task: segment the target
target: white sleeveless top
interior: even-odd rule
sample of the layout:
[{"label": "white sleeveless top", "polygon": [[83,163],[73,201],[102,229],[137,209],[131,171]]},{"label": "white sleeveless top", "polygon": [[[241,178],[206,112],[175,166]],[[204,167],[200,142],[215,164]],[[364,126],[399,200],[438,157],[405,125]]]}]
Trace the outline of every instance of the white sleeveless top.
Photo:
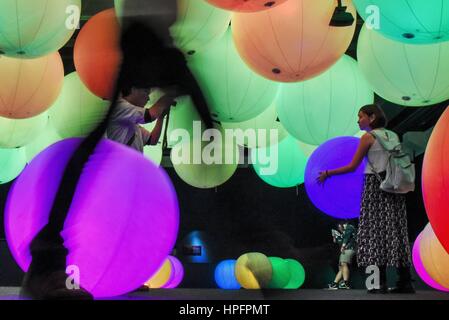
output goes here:
[{"label": "white sleeveless top", "polygon": [[[378,174],[384,171],[385,171],[388,163],[389,154],[388,153],[380,144],[376,138],[375,141],[369,150],[367,156],[372,165]],[[371,166],[367,163],[364,173],[367,174],[374,174],[375,172],[373,171]]]}]

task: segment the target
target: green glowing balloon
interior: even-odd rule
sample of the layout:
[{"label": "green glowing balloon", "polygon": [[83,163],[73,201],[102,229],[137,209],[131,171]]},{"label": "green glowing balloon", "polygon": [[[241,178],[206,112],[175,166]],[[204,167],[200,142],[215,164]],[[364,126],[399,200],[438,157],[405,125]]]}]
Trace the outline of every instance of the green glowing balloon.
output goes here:
[{"label": "green glowing balloon", "polygon": [[291,277],[290,270],[288,263],[283,259],[278,257],[269,257],[269,259],[271,263],[273,271],[272,278],[269,284],[268,283],[268,288],[277,289],[281,289],[288,285],[289,282]]},{"label": "green glowing balloon", "polygon": [[81,0],[0,0],[0,50],[9,56],[31,58],[43,56],[58,50],[66,44],[77,28],[79,24],[81,8]]},{"label": "green glowing balloon", "polygon": [[290,271],[290,278],[288,284],[283,288],[286,289],[297,289],[301,287],[304,283],[305,279],[305,271],[302,265],[297,261],[293,259],[285,259]]},{"label": "green glowing balloon", "polygon": [[35,117],[24,119],[11,119],[0,117],[0,148],[15,148],[24,146],[30,143],[44,130],[48,123],[48,114],[49,113],[45,112]]},{"label": "green glowing balloon", "polygon": [[[288,134],[278,119],[275,103],[268,108],[256,117],[247,121],[238,123],[222,123],[223,128],[231,130],[234,130],[234,134],[239,136],[242,135],[243,139],[237,139],[237,143],[238,145],[250,148],[264,148],[282,141]],[[274,130],[275,134],[270,130]]]},{"label": "green glowing balloon", "polygon": [[26,164],[25,152],[24,152],[23,148],[17,148],[13,149],[0,149],[0,184],[4,184],[9,182],[13,180],[21,173],[24,168]]},{"label": "green glowing balloon", "polygon": [[[217,187],[230,179],[237,169],[239,162],[239,149],[231,139],[230,143],[226,143],[225,136],[221,130],[208,130],[201,134],[201,131],[194,130],[194,135],[190,137],[187,131],[180,141],[172,149],[171,154],[171,158],[175,171],[182,180],[188,184],[195,187],[204,189]],[[205,137],[212,132],[214,138],[212,142],[201,142],[201,137]]]},{"label": "green glowing balloon", "polygon": [[108,110],[108,102],[101,99],[90,92],[81,81],[76,71],[65,77],[63,88],[59,97],[49,110],[50,122],[55,128],[62,138],[79,137],[85,137],[103,120]]},{"label": "green glowing balloon", "polygon": [[304,143],[301,141],[297,140],[299,147],[304,153],[307,157],[310,157],[311,155],[319,146],[311,145]]},{"label": "green glowing balloon", "polygon": [[26,160],[29,163],[42,151],[51,145],[59,141],[63,140],[63,138],[59,136],[54,127],[48,124],[41,134],[40,134],[33,140],[23,148],[25,152]]},{"label": "green glowing balloon", "polygon": [[377,31],[393,40],[411,44],[426,44],[449,41],[449,3],[444,0],[410,0],[406,1],[384,0],[353,0],[358,12],[365,21],[368,24]]},{"label": "green glowing balloon", "polygon": [[276,102],[279,119],[290,135],[303,142],[313,145],[319,145],[332,138],[339,136],[351,136],[360,130],[357,124],[357,115],[361,106],[374,102],[374,95],[359,69],[356,61],[345,54],[334,66],[324,73],[310,80],[298,83],[282,85]]},{"label": "green glowing balloon", "polygon": [[359,36],[357,53],[360,68],[376,93],[387,100],[405,106],[426,106],[436,104],[449,99],[449,42],[430,45],[410,45],[391,40],[364,26]]},{"label": "green glowing balloon", "polygon": [[293,137],[289,136],[278,144],[267,148],[251,149],[251,159],[255,172],[263,181],[272,186],[280,188],[287,188],[297,186],[304,182],[305,167],[308,159],[304,153],[300,148],[296,140]]},{"label": "green glowing balloon", "polygon": [[268,80],[256,74],[243,62],[238,54],[233,42],[231,31],[229,30],[224,37],[203,51],[195,55],[189,59],[189,64],[193,72],[198,80],[208,102],[211,112],[212,117],[223,122],[241,122],[249,120],[259,115],[273,103],[279,88],[279,83]]}]

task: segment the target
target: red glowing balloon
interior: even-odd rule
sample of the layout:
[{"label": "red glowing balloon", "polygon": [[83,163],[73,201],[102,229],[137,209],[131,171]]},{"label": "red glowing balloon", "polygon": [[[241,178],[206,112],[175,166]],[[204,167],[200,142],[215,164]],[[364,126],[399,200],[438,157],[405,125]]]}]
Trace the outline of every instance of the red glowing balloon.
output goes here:
[{"label": "red glowing balloon", "polygon": [[426,149],[422,171],[422,188],[425,207],[432,227],[437,237],[447,252],[449,252],[449,159],[449,109],[448,107],[439,120],[434,128]]},{"label": "red glowing balloon", "polygon": [[211,4],[220,8],[233,11],[244,12],[253,12],[265,10],[272,8],[288,0],[278,0],[274,1],[264,0],[206,0]]},{"label": "red glowing balloon", "polygon": [[[254,71],[271,80],[283,82],[298,82],[312,78],[327,70],[342,56],[349,46],[355,31],[356,23],[346,27],[333,27],[329,25],[333,16],[337,1],[329,0],[293,0],[265,12],[247,13],[236,13],[233,18],[232,23],[233,36],[240,55],[243,59]],[[343,4],[356,19],[356,11],[351,1],[343,0]]]},{"label": "red glowing balloon", "polygon": [[120,26],[114,9],[108,9],[97,14],[91,18],[81,30],[77,38],[74,49],[74,60],[76,69],[81,79],[91,92],[104,99],[111,99],[112,97],[121,59],[122,58],[119,44],[120,38]]}]

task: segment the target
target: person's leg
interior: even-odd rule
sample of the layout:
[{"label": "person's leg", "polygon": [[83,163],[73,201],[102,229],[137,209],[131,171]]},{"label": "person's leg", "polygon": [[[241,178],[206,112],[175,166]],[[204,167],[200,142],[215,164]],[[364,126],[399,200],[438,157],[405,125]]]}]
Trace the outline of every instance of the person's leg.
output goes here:
[{"label": "person's leg", "polygon": [[412,284],[412,280],[411,276],[410,267],[404,266],[400,267],[397,267],[396,270],[398,277],[397,284],[396,282],[396,287],[390,288],[389,287],[389,292],[392,293],[415,293],[415,290]]},{"label": "person's leg", "polygon": [[347,263],[342,263],[342,270],[343,278],[345,282],[348,282],[350,277],[350,272],[349,267]]},{"label": "person's leg", "polygon": [[343,267],[339,266],[339,271],[336,276],[334,282],[336,284],[338,284],[341,280],[343,276],[342,268]]}]

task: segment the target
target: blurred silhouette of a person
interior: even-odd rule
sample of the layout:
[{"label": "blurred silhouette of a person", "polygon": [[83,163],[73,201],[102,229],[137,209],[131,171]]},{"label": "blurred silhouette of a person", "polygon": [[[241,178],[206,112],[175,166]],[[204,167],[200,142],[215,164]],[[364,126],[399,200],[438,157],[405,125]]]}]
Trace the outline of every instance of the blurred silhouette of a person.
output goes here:
[{"label": "blurred silhouette of a person", "polygon": [[73,290],[66,287],[66,260],[69,250],[65,247],[61,233],[74,196],[79,178],[86,163],[105,133],[112,115],[115,111],[120,89],[126,87],[167,89],[175,97],[185,95],[190,95],[207,129],[213,127],[207,104],[196,80],[188,68],[183,53],[174,47],[169,28],[176,20],[177,10],[177,0],[129,0],[125,2],[122,26],[121,48],[123,55],[123,59],[114,94],[107,116],[89,136],[84,140],[73,154],[66,167],[51,209],[48,224],[43,227],[32,241],[30,247],[32,261],[22,284],[21,296],[36,299],[93,299],[92,295],[86,290],[75,285]]}]

